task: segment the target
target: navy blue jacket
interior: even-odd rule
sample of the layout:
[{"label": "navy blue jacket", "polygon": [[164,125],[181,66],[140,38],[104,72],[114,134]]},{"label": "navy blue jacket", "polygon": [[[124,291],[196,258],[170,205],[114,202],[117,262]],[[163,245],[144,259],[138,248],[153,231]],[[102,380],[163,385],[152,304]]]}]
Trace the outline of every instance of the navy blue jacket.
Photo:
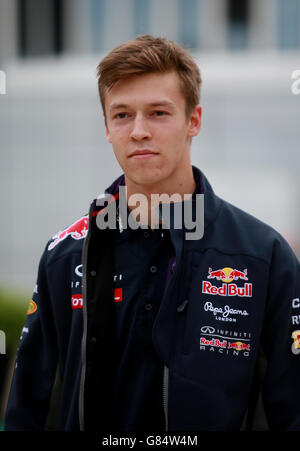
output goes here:
[{"label": "navy blue jacket", "polygon": [[[204,235],[201,240],[184,240],[184,230],[175,230],[176,260],[170,263],[167,284],[153,328],[152,338],[157,355],[164,365],[162,402],[164,406],[166,431],[239,430],[251,413],[261,389],[267,419],[271,429],[300,430],[300,325],[300,264],[288,244],[274,229],[216,196],[206,178],[197,168],[193,169],[200,176],[205,208]],[[122,175],[106,192],[116,196],[104,210],[93,202],[89,213],[49,240],[40,262],[36,288],[29,306],[27,320],[22,332],[8,404],[5,425],[5,430],[44,430],[50,396],[58,366],[61,379],[61,396],[59,414],[59,430],[113,430],[113,419],[110,414],[110,406],[114,369],[115,341],[113,307],[113,229],[100,230],[97,226],[97,215],[105,213],[118,198],[118,186],[125,183]],[[261,355],[264,359],[264,369],[260,369]]]}]

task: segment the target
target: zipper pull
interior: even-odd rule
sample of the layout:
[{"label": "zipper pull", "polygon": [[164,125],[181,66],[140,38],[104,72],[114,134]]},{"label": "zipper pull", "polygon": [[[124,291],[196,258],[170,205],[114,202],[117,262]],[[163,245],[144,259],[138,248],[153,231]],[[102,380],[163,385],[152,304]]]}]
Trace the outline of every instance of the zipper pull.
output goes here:
[{"label": "zipper pull", "polygon": [[183,303],[179,306],[178,305],[177,311],[178,313],[182,313],[185,309],[188,304],[189,300],[188,302],[188,299],[185,299]]}]

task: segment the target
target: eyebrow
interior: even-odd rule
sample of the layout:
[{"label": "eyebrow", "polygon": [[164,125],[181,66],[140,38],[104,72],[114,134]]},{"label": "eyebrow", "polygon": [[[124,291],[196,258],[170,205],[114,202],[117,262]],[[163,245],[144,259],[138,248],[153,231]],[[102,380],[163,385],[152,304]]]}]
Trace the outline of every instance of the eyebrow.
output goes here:
[{"label": "eyebrow", "polygon": [[[149,104],[148,105],[152,107],[156,107],[163,106],[174,107],[175,106],[173,102],[165,100],[161,100],[161,101],[152,102]],[[129,106],[128,104],[120,103],[112,103],[109,109],[111,111],[123,108],[128,108]]]}]

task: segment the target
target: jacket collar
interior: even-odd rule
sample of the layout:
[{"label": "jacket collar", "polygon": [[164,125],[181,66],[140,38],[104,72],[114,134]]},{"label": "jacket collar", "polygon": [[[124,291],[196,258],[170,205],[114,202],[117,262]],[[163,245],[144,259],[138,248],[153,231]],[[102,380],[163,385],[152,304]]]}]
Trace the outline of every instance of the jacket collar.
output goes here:
[{"label": "jacket collar", "polygon": [[[204,194],[204,226],[206,230],[215,219],[216,219],[221,202],[221,200],[214,192],[208,180],[202,171],[196,167],[192,165],[194,177],[196,182],[196,190],[194,194]],[[125,186],[125,177],[123,173],[122,175],[115,180],[105,191],[105,193],[114,196],[116,200],[118,198],[119,188],[121,186]]]},{"label": "jacket collar", "polygon": [[[221,205],[221,200],[214,192],[209,182],[202,171],[196,167],[192,165],[194,177],[196,182],[196,189],[191,199],[185,202],[195,202],[196,198],[195,194],[204,194],[204,236],[209,227],[215,220]],[[90,213],[92,219],[96,219],[96,217],[99,213],[103,213],[109,206],[113,202],[119,200],[119,190],[120,186],[125,186],[125,177],[122,173],[105,191],[105,195],[100,197],[106,198],[107,204],[105,207],[99,206],[97,202],[99,198],[94,200],[91,206]],[[184,227],[181,229],[170,228],[170,232],[172,241],[176,250],[176,257],[180,258],[182,251]],[[133,231],[128,228],[123,230],[125,231],[124,237]]]}]

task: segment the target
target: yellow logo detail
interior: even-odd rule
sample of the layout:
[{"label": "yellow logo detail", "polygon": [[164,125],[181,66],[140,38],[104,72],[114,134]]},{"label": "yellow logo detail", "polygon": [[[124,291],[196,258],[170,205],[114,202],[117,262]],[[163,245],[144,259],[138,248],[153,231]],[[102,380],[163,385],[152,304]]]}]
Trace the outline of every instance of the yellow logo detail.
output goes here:
[{"label": "yellow logo detail", "polygon": [[27,315],[30,315],[36,312],[37,310],[37,304],[32,300],[30,300],[27,312]]}]

